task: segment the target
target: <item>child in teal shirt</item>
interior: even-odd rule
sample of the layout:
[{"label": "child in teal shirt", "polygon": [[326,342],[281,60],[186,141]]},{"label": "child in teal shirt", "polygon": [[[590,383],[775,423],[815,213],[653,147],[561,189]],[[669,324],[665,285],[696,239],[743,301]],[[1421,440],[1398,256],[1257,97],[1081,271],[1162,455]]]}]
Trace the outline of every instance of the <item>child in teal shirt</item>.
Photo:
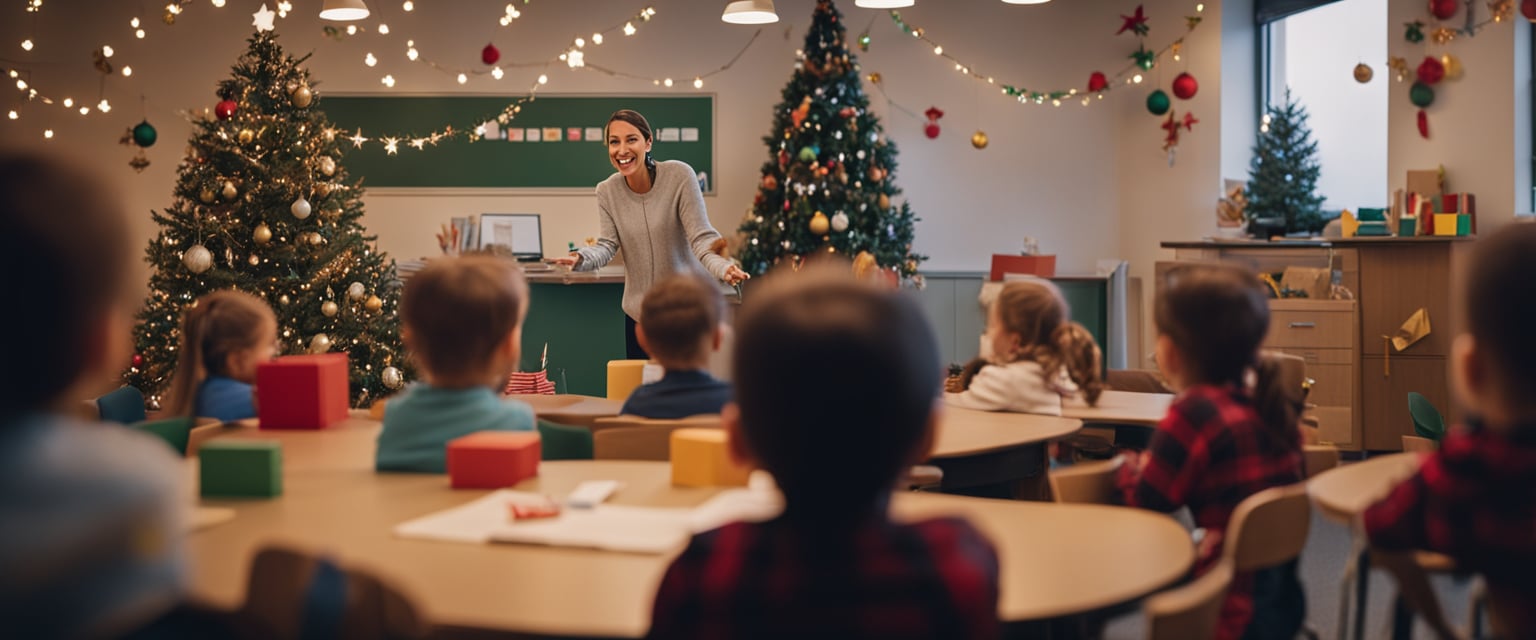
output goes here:
[{"label": "child in teal shirt", "polygon": [[525,402],[502,399],[497,392],[519,360],[522,324],[527,310],[528,288],[519,268],[509,260],[484,256],[435,260],[411,279],[401,298],[402,337],[427,381],[414,385],[388,403],[376,453],[376,470],[445,473],[447,441],[475,432],[491,430],[532,431],[535,427],[535,414]]}]

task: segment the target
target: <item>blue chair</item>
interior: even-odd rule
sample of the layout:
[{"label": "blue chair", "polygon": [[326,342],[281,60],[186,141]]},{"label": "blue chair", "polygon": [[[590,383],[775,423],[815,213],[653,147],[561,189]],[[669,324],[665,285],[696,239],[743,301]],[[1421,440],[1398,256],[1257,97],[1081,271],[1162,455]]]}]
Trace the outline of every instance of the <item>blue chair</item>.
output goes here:
[{"label": "blue chair", "polygon": [[564,425],[543,420],[537,420],[537,429],[541,437],[541,460],[591,460],[594,456],[593,434],[589,429]]},{"label": "blue chair", "polygon": [[1415,433],[1420,436],[1437,442],[1441,440],[1446,429],[1442,415],[1424,396],[1416,392],[1408,392],[1408,399],[1410,415],[1414,424]]},{"label": "blue chair", "polygon": [[126,425],[142,422],[146,419],[146,414],[144,397],[140,390],[132,386],[124,386],[97,398],[96,402],[102,421],[120,423]]}]

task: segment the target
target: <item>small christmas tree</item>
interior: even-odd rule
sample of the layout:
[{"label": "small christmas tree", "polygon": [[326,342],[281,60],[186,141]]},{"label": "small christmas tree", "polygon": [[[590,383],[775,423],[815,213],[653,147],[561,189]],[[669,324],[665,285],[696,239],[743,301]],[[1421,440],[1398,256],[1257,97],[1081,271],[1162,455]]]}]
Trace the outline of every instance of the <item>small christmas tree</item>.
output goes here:
[{"label": "small christmas tree", "polygon": [[1249,234],[1264,239],[1276,234],[1320,231],[1325,224],[1320,208],[1324,198],[1316,194],[1316,185],[1321,169],[1317,156],[1317,147],[1307,126],[1308,114],[1287,89],[1283,106],[1268,105],[1250,166],[1250,179],[1245,194],[1248,200],[1247,212]]},{"label": "small christmas tree", "polygon": [[744,241],[739,253],[744,270],[759,275],[786,258],[796,264],[814,253],[840,253],[850,258],[868,254],[861,262],[872,261],[888,273],[911,279],[924,256],[912,254],[913,224],[917,220],[907,204],[893,201],[901,193],[894,183],[897,149],[883,135],[879,120],[869,110],[856,60],[849,52],[842,17],[830,0],[818,0],[797,68],[782,93],[783,101],[775,108],[772,128],[764,140],[771,156],[764,166],[754,205],[739,229]]},{"label": "small christmas tree", "polygon": [[186,158],[180,163],[172,207],[151,216],[163,228],[147,247],[146,260],[156,268],[136,332],[136,351],[125,381],[143,390],[155,406],[175,370],[182,309],[207,292],[233,287],[263,297],[276,312],[281,350],[287,354],[341,351],[349,355],[352,404],[357,407],[402,386],[411,373],[401,349],[397,312],[399,292],[393,259],[373,248],[375,237],[363,235],[361,189],[338,161],[337,134],[320,110],[308,72],[282,50],[271,32],[258,31],[233,69],[233,77],[220,82],[215,117],[196,118]]}]

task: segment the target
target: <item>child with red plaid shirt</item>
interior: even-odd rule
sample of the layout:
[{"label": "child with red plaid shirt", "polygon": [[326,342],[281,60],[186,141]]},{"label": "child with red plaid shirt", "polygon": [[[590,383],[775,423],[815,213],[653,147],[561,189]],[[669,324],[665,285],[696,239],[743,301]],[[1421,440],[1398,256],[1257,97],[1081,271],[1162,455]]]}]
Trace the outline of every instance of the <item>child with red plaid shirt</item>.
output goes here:
[{"label": "child with red plaid shirt", "polygon": [[[1452,366],[1459,402],[1472,415],[1464,428],[1451,430],[1437,451],[1424,459],[1418,471],[1363,514],[1363,525],[1373,549],[1373,560],[1397,574],[1399,579],[1423,579],[1421,573],[1403,573],[1412,550],[1432,550],[1454,558],[1459,568],[1482,574],[1487,584],[1489,616],[1497,638],[1536,638],[1536,552],[1536,395],[1536,333],[1529,324],[1536,315],[1536,297],[1530,293],[1530,276],[1536,272],[1536,225],[1514,224],[1477,243],[1465,287],[1467,333],[1456,336],[1452,351]],[[1454,636],[1432,601],[1412,603],[1443,636]],[[1404,588],[1404,596],[1412,596],[1414,589]]]},{"label": "child with red plaid shirt", "polygon": [[892,521],[886,510],[893,487],[905,468],[927,457],[934,439],[942,371],[933,332],[912,299],[853,280],[844,267],[809,267],[765,278],[740,311],[733,362],[736,397],[722,412],[734,455],[771,472],[784,496],[785,508],[781,516],[763,523],[737,523],[697,535],[664,575],[653,607],[651,638],[825,638],[962,639],[998,637],[998,561],[992,545],[967,522],[952,517],[905,524]]},{"label": "child with red plaid shirt", "polygon": [[[1257,353],[1270,324],[1267,295],[1253,274],[1227,266],[1205,265],[1184,268],[1171,273],[1154,309],[1157,328],[1156,359],[1166,378],[1179,393],[1153,434],[1145,453],[1130,455],[1117,481],[1127,504],[1169,513],[1187,505],[1203,535],[1199,541],[1196,574],[1203,574],[1219,560],[1225,532],[1231,514],[1242,500],[1259,491],[1303,480],[1301,443],[1297,409],[1282,393],[1255,393],[1280,384],[1279,364],[1261,360]],[[1304,619],[1304,600],[1294,561],[1263,571],[1237,574],[1222,605],[1217,638],[1293,638]],[[1254,388],[1244,383],[1251,372],[1257,375]]]}]

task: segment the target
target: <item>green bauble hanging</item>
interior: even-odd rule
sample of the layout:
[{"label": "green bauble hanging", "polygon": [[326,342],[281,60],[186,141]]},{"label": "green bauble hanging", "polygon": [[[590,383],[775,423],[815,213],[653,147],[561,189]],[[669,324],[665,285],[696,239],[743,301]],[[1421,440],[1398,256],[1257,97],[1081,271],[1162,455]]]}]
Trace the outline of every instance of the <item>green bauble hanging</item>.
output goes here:
[{"label": "green bauble hanging", "polygon": [[135,126],[132,130],[132,139],[136,145],[146,148],[154,145],[157,140],[157,130],[146,120]]},{"label": "green bauble hanging", "polygon": [[817,160],[817,153],[810,145],[805,147],[802,147],[798,154],[798,159],[802,162],[808,163]]},{"label": "green bauble hanging", "polygon": [[1171,106],[1170,98],[1162,89],[1155,90],[1147,97],[1146,104],[1148,111],[1154,115],[1161,116],[1167,113]]},{"label": "green bauble hanging", "polygon": [[1419,108],[1427,108],[1433,103],[1435,96],[1434,90],[1430,86],[1420,82],[1415,82],[1410,89],[1409,96],[1412,103]]}]

